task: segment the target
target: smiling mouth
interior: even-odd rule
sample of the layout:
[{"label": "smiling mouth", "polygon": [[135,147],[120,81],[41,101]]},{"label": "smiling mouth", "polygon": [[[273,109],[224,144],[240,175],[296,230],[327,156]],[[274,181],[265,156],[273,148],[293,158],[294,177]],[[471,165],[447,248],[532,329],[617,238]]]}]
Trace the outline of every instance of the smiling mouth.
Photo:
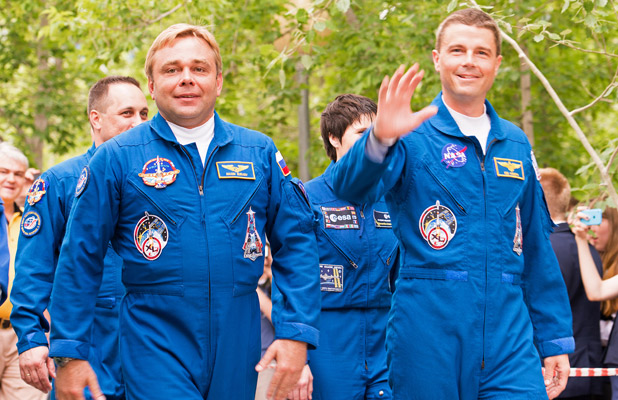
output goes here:
[{"label": "smiling mouth", "polygon": [[186,95],[181,95],[175,96],[176,98],[185,99],[199,98],[201,96],[194,94],[184,94]]}]

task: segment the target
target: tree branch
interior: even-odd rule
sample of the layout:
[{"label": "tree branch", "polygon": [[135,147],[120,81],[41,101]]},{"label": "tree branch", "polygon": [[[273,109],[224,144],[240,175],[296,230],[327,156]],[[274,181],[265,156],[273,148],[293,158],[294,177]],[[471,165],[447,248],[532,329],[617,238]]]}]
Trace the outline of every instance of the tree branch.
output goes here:
[{"label": "tree branch", "polygon": [[603,91],[599,96],[590,103],[587,105],[571,111],[570,112],[569,114],[572,115],[583,111],[589,108],[590,108],[600,101],[603,100],[607,93],[615,87],[615,83],[618,76],[618,69],[617,69],[611,82]]}]

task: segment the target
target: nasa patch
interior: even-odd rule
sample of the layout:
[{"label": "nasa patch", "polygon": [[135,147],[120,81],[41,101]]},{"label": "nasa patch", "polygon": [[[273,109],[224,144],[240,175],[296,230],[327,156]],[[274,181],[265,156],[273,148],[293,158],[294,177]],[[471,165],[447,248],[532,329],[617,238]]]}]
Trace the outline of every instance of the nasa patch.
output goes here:
[{"label": "nasa patch", "polygon": [[155,158],[150,160],[144,164],[142,172],[138,174],[146,185],[155,187],[157,189],[162,189],[173,183],[180,171],[176,169],[172,161],[158,156]]},{"label": "nasa patch", "polygon": [[21,224],[21,228],[20,226],[21,231],[24,236],[29,237],[33,236],[38,233],[41,227],[42,221],[40,216],[37,212],[33,211],[29,211],[22,217]]},{"label": "nasa patch", "polygon": [[41,178],[37,178],[30,187],[26,195],[26,200],[30,206],[34,205],[36,203],[41,200],[46,193],[49,187],[49,183]]},{"label": "nasa patch", "polygon": [[441,205],[439,201],[436,201],[436,204],[429,207],[423,212],[419,220],[419,228],[423,237],[432,249],[440,250],[445,248],[455,235],[457,228],[457,221],[455,215],[448,207]]},{"label": "nasa patch", "polygon": [[156,259],[160,256],[168,241],[168,229],[163,220],[159,217],[145,212],[145,215],[137,223],[134,230],[134,242],[138,250],[147,260],[151,261]]},{"label": "nasa patch", "polygon": [[75,191],[75,196],[78,197],[82,194],[86,187],[89,181],[90,173],[89,167],[85,166],[79,176]]},{"label": "nasa patch", "polygon": [[441,162],[445,164],[447,169],[451,167],[459,168],[464,166],[467,162],[467,157],[465,153],[467,146],[463,146],[456,144],[451,143],[446,145],[442,149],[442,158]]},{"label": "nasa patch", "polygon": [[325,228],[334,229],[359,229],[358,218],[357,214],[353,206],[346,206],[342,207],[321,207],[322,212],[324,219]]},{"label": "nasa patch", "polygon": [[342,265],[336,265],[320,264],[320,283],[321,291],[332,292],[343,292],[343,273],[344,269]]}]

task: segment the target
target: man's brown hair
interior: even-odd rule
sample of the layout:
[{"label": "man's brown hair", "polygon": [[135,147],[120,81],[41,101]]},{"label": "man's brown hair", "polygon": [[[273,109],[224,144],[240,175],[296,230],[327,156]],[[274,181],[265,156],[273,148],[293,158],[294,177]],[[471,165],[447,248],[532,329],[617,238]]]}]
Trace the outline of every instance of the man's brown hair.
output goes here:
[{"label": "man's brown hair", "polygon": [[452,24],[460,24],[488,29],[492,32],[495,40],[496,50],[496,56],[501,55],[501,39],[499,27],[493,18],[488,14],[480,10],[471,8],[456,11],[450,14],[439,26],[436,33],[436,44],[435,49],[439,52],[445,29]]}]

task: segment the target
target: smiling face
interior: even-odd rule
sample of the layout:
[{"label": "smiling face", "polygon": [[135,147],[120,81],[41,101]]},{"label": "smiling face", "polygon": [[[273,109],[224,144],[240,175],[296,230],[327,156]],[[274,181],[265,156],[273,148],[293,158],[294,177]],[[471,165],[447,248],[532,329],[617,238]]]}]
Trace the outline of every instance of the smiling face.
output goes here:
[{"label": "smiling face", "polygon": [[210,46],[202,39],[192,36],[176,38],[168,45],[156,51],[153,57],[152,70],[152,77],[148,81],[149,90],[157,105],[159,111],[166,120],[186,128],[192,128],[202,125],[213,116],[216,99],[220,94],[222,87],[222,74],[217,72],[214,53]]},{"label": "smiling face", "polygon": [[0,196],[4,201],[6,203],[13,203],[19,196],[22,192],[26,182],[25,177],[27,166],[16,160],[9,157],[2,157],[0,160]]},{"label": "smiling face", "polygon": [[335,149],[338,161],[342,157],[343,157],[362,135],[365,130],[369,128],[373,120],[373,115],[367,115],[363,115],[357,120],[348,126],[345,131],[340,140],[332,135],[329,138],[331,144]]},{"label": "smiling face", "polygon": [[497,48],[493,32],[488,29],[456,23],[452,23],[444,29],[440,47],[432,52],[435,69],[440,75],[445,103],[457,112],[474,117],[480,116],[484,110],[483,106],[486,95],[492,86],[500,65],[502,57],[497,54]]},{"label": "smiling face", "polygon": [[611,226],[610,222],[607,218],[603,218],[600,225],[594,225],[589,228],[594,232],[596,237],[589,237],[590,242],[595,248],[599,253],[603,253],[606,249],[611,233]]}]

